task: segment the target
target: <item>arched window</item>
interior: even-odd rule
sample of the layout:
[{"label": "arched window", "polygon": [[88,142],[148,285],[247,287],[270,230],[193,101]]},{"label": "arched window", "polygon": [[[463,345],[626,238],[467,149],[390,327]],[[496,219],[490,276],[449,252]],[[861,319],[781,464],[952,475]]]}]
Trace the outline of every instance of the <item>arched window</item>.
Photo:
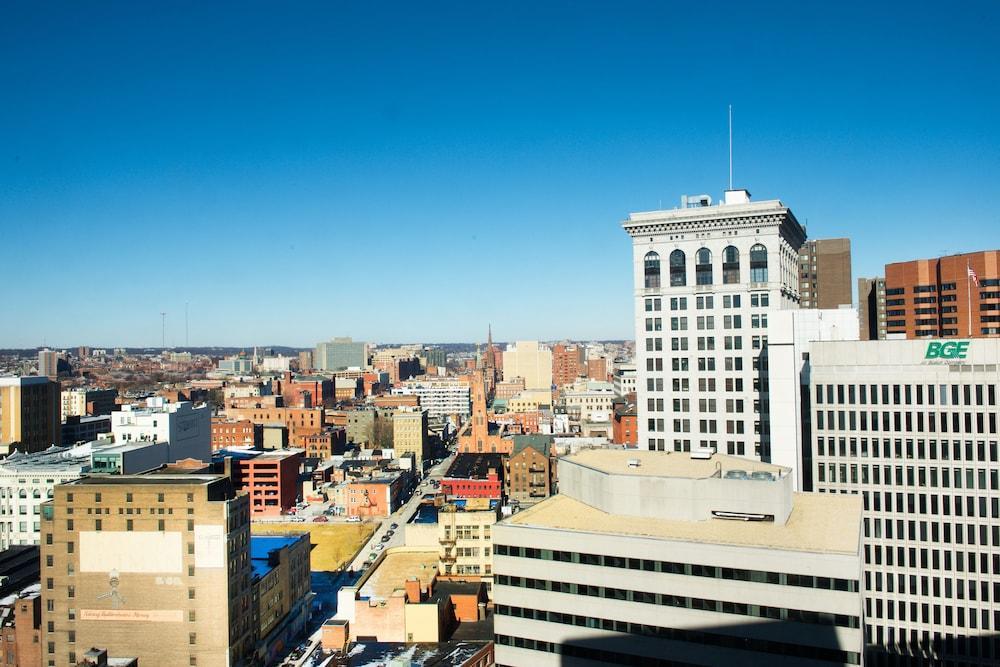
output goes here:
[{"label": "arched window", "polygon": [[660,288],[660,266],[659,255],[655,252],[648,252],[644,258],[644,266],[645,288]]},{"label": "arched window", "polygon": [[711,285],[713,281],[712,270],[712,256],[711,251],[706,248],[700,248],[696,254],[696,285]]},{"label": "arched window", "polygon": [[683,251],[677,249],[672,251],[669,257],[670,287],[686,286],[686,258]]},{"label": "arched window", "polygon": [[768,270],[767,249],[762,244],[756,244],[750,248],[750,260],[751,282],[756,283],[766,283],[768,280]]},{"label": "arched window", "polygon": [[732,284],[739,283],[740,279],[740,275],[739,250],[734,246],[727,246],[723,252],[723,284]]}]

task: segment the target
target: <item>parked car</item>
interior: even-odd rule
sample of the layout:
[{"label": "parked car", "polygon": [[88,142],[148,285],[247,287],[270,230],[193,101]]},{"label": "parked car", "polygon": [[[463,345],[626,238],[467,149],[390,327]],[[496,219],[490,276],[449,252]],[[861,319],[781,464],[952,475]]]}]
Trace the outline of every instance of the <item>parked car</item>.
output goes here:
[{"label": "parked car", "polygon": [[381,542],[385,543],[389,541],[390,540],[390,536],[387,534],[388,535],[383,535],[382,539],[381,537]]},{"label": "parked car", "polygon": [[321,515],[316,517],[313,520],[313,522],[327,522],[330,520],[325,516]]},{"label": "parked car", "polygon": [[357,516],[349,516],[347,519],[348,522],[356,523],[361,522],[361,517]]},{"label": "parked car", "polygon": [[398,529],[398,527],[399,527],[397,523],[394,522],[390,524],[390,528],[393,530]]}]

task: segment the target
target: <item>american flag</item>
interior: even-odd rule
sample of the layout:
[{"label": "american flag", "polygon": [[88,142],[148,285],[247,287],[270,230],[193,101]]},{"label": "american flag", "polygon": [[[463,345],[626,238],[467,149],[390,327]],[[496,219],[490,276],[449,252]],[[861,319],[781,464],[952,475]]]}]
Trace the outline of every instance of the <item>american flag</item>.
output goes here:
[{"label": "american flag", "polygon": [[976,273],[969,263],[967,266],[967,274],[968,278],[972,280],[977,287],[981,286],[980,285],[978,277]]}]

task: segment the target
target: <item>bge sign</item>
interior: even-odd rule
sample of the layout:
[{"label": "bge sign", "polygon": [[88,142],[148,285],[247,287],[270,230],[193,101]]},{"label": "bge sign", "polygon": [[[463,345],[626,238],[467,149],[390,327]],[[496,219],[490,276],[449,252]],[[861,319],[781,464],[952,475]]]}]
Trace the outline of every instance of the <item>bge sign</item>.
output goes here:
[{"label": "bge sign", "polygon": [[933,341],[928,343],[925,355],[925,359],[965,359],[971,341],[951,341],[945,342]]}]

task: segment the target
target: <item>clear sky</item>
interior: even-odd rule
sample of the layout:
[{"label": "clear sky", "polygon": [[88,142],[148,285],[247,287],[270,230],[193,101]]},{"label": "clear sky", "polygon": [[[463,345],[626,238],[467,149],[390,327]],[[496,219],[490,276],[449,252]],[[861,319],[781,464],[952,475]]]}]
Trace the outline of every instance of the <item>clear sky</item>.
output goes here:
[{"label": "clear sky", "polygon": [[619,223],[632,211],[676,206],[682,193],[720,195],[727,181],[727,104],[735,105],[735,185],[749,188],[755,199],[781,198],[807,226],[810,237],[850,236],[856,276],[880,273],[885,262],[1000,246],[1000,41],[1000,2],[945,3],[812,3],[689,2],[225,3],[5,3],[0,24],[0,346],[159,345],[161,311],[167,312],[167,344],[184,345],[184,303],[189,303],[191,345],[309,345],[338,334],[376,341],[470,341],[484,338],[489,321],[498,340],[632,337],[631,246]]}]

